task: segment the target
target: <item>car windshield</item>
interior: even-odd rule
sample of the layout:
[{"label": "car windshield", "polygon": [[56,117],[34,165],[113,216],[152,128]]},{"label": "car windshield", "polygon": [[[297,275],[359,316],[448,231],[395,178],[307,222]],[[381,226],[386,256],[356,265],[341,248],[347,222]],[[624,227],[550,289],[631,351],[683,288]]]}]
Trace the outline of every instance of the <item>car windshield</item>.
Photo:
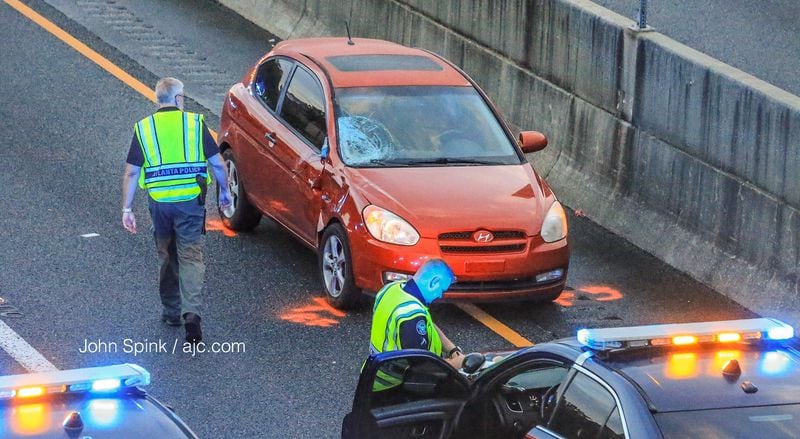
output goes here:
[{"label": "car windshield", "polygon": [[654,416],[665,438],[701,438],[709,439],[738,437],[789,438],[796,438],[800,427],[800,404],[757,407],[749,407],[681,412],[659,413]]},{"label": "car windshield", "polygon": [[358,167],[440,166],[455,165],[498,165],[521,164],[521,159],[499,122],[483,99],[473,87],[435,86],[405,86],[395,87],[344,88],[336,90],[336,109],[340,156],[347,166]]}]

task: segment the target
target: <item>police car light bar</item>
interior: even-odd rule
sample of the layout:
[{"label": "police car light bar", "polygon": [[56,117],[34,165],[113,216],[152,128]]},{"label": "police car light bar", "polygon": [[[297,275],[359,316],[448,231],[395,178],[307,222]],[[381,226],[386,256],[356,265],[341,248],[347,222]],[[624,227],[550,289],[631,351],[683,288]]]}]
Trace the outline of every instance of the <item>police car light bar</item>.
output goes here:
[{"label": "police car light bar", "polygon": [[61,371],[6,376],[0,377],[0,400],[23,399],[40,397],[49,394],[66,394],[83,392],[100,393],[112,393],[124,388],[149,385],[150,381],[150,375],[148,371],[136,364],[122,364],[111,366],[86,368]]},{"label": "police car light bar", "polygon": [[776,319],[764,318],[681,324],[652,325],[631,327],[595,329],[582,329],[578,331],[577,336],[579,343],[593,350],[601,351],[652,346],[679,346],[692,345],[700,343],[728,343],[744,341],[771,340],[787,340],[794,337],[794,327]]}]

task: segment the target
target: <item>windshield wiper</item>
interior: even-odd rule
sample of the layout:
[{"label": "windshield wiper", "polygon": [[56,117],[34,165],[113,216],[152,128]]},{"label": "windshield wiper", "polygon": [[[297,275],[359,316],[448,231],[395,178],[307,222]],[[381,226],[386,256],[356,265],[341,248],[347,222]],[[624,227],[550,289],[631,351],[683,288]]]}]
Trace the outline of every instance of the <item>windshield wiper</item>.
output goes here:
[{"label": "windshield wiper", "polygon": [[409,160],[383,159],[370,159],[369,163],[374,165],[389,166],[409,166]]},{"label": "windshield wiper", "polygon": [[499,162],[474,159],[462,158],[437,158],[435,159],[429,159],[409,160],[406,162],[410,165],[442,164],[446,165],[449,164],[467,164],[490,165],[499,165],[504,164]]}]

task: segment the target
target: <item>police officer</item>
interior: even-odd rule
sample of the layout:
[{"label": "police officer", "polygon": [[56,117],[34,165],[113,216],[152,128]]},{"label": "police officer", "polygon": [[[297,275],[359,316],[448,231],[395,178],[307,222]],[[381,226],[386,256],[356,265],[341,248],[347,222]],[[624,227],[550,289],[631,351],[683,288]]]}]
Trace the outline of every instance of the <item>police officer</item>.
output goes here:
[{"label": "police officer", "polygon": [[440,298],[455,280],[453,272],[445,262],[439,259],[433,259],[425,262],[410,280],[394,282],[387,285],[379,292],[375,300],[371,332],[370,354],[402,349],[424,349],[444,358],[453,368],[461,368],[464,358],[460,348],[450,341],[434,323],[428,309],[428,305]]},{"label": "police officer", "polygon": [[205,124],[202,115],[183,111],[185,99],[182,81],[167,76],[159,80],[155,89],[158,111],[136,123],[123,178],[122,225],[131,233],[138,232],[132,206],[137,185],[147,190],[156,246],[160,263],[159,290],[163,306],[162,321],[172,326],[180,326],[182,317],[188,342],[196,343],[202,340],[201,320],[202,300],[201,294],[205,269],[203,259],[205,211],[203,196],[208,179],[207,163],[209,163],[220,188],[219,202],[222,209],[231,205],[231,199],[224,163],[218,147]]}]

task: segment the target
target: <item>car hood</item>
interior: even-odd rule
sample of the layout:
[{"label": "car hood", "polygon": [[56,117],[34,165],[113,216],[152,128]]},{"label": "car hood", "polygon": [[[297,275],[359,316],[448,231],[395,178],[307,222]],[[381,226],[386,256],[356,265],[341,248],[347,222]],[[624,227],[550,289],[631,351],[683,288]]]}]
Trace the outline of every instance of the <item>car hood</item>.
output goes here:
[{"label": "car hood", "polygon": [[539,234],[544,215],[552,202],[552,193],[543,189],[538,178],[528,163],[518,165],[375,168],[347,168],[351,189],[357,189],[370,203],[391,211],[407,220],[415,227],[422,237],[435,238],[441,233],[458,231],[491,230],[520,230],[531,236]]}]

